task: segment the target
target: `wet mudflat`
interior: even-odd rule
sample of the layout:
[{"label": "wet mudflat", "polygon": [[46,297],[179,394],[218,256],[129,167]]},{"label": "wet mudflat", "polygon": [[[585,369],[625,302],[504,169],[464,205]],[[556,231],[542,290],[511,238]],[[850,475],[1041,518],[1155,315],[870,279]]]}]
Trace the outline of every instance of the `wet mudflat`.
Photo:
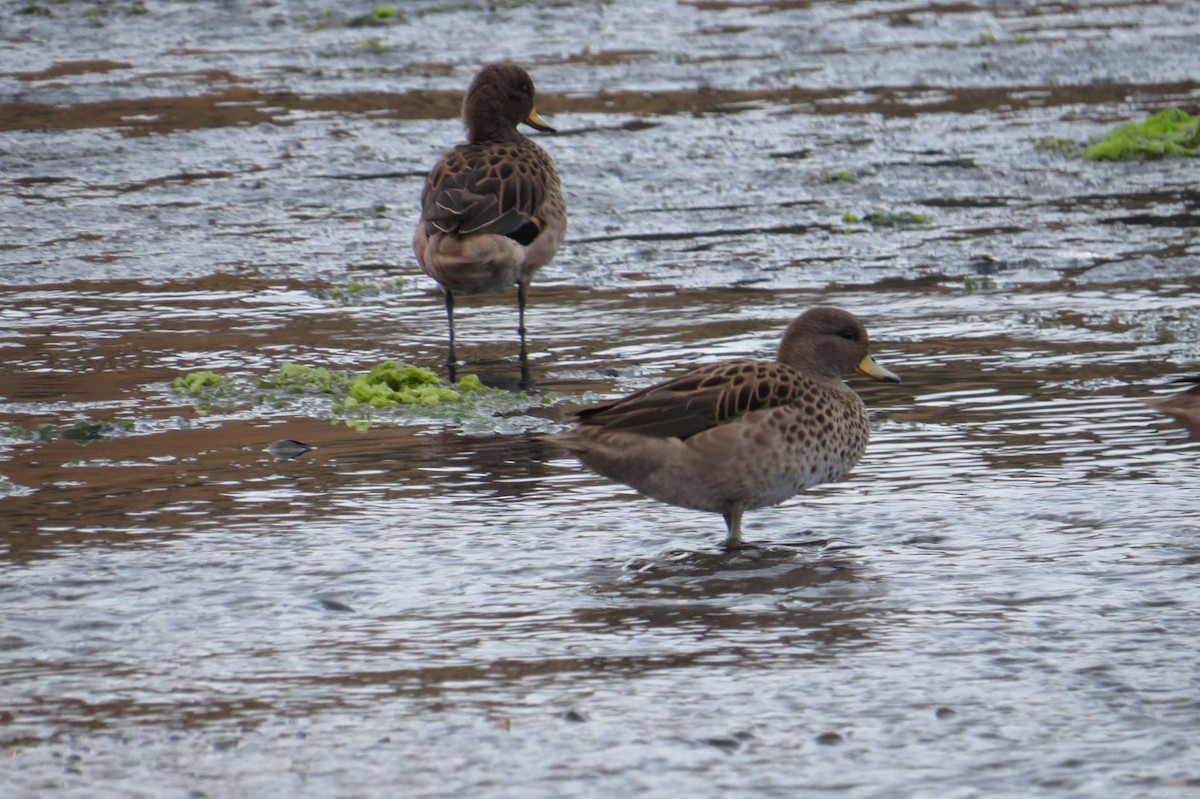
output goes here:
[{"label": "wet mudflat", "polygon": [[[1191,4],[609,3],[403,4],[404,17],[365,24],[374,4],[334,9],[315,3],[58,3],[0,2],[0,744],[0,794],[32,796],[1188,796],[1200,785],[1198,443],[1142,401],[1180,389],[1168,381],[1200,370],[1200,169],[1195,160],[1089,163],[1069,147],[1172,104],[1194,112],[1200,100],[1200,19]],[[194,404],[171,381],[202,369],[249,379],[290,362],[362,372],[388,358],[443,369],[444,319],[439,296],[408,250],[421,178],[443,146],[460,139],[456,105],[477,63],[516,59],[534,72],[572,215],[568,243],[530,292],[534,397],[496,412],[382,419],[364,432],[332,421],[328,402]],[[721,552],[721,519],[654,503],[592,475],[541,439],[581,404],[627,392],[700,362],[772,352],[787,321],[812,303],[838,303],[867,320],[878,359],[905,377],[902,385],[857,384],[873,414],[873,444],[851,479],[746,517],[747,552]],[[458,311],[464,369],[497,386],[516,382],[515,297],[469,298]],[[317,447],[293,459],[264,451],[286,437]]]}]

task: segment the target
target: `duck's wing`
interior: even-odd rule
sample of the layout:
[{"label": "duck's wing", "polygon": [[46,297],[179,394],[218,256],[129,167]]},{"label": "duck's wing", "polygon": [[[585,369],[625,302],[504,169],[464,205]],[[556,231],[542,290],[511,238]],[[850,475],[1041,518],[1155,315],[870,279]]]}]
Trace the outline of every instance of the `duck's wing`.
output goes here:
[{"label": "duck's wing", "polygon": [[546,196],[549,179],[541,159],[531,147],[510,143],[463,144],[448,152],[427,177],[422,194],[422,219],[426,235],[431,236],[439,232],[464,236],[488,234],[511,236],[519,241],[524,236],[535,238],[540,228],[537,216]]},{"label": "duck's wing", "polygon": [[802,399],[813,389],[813,383],[795,370],[780,363],[748,360],[738,360],[702,367],[662,383],[638,391],[614,402],[580,411],[577,416],[581,425],[599,425],[611,430],[618,430],[661,438],[674,437],[684,439],[715,426],[728,423],[748,412],[792,403]]}]

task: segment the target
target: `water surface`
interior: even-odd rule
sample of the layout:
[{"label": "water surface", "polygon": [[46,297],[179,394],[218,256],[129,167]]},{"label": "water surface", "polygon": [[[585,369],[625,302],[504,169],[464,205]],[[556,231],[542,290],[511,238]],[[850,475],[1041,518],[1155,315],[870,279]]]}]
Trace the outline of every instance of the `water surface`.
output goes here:
[{"label": "water surface", "polygon": [[[1190,4],[960,5],[674,2],[616,3],[404,4],[405,21],[370,27],[315,3],[109,5],[0,3],[0,531],[0,788],[5,796],[527,796],[1176,797],[1197,790],[1198,443],[1146,404],[1200,364],[1197,165],[1192,160],[1097,165],[1035,139],[1083,141],[1172,103],[1196,111],[1200,20]],[[570,240],[531,291],[531,355],[539,402],[502,416],[376,424],[364,433],[330,421],[327,403],[195,407],[170,381],[198,369],[250,378],[289,362],[360,371],[389,358],[442,369],[445,319],[435,286],[417,272],[408,247],[423,172],[460,134],[456,105],[477,63],[515,58],[533,70],[572,213]],[[873,415],[872,446],[851,479],[747,516],[745,534],[759,548],[726,554],[720,518],[658,504],[591,474],[542,438],[576,408],[722,357],[770,356],[787,321],[814,303],[838,303],[866,319],[878,360],[904,376],[902,385],[856,383]],[[458,318],[465,368],[500,386],[516,381],[514,296],[464,300]],[[288,437],[317,448],[282,460],[265,449]],[[924,220],[891,226],[864,221],[872,211]],[[488,36],[451,36],[483,19]]]}]

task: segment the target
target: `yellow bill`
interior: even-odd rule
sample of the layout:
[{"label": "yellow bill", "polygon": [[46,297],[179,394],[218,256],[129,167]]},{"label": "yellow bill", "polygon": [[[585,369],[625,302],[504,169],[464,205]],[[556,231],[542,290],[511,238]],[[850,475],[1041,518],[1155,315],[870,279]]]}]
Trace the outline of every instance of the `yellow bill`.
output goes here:
[{"label": "yellow bill", "polygon": [[540,117],[535,108],[531,108],[530,112],[525,119],[524,123],[539,131],[555,133],[556,129],[551,126]]},{"label": "yellow bill", "polygon": [[901,378],[897,375],[889,370],[881,366],[868,354],[857,365],[857,371],[875,380],[893,382],[901,382]]}]

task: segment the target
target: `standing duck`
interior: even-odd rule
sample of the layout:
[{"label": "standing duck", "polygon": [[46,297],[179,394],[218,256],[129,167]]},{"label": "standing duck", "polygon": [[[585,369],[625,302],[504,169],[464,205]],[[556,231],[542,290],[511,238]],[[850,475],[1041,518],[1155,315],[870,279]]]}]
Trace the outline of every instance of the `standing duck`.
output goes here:
[{"label": "standing duck", "polygon": [[741,522],[744,511],[779,504],[807,488],[845,477],[863,456],[869,437],[868,415],[860,397],[842,379],[857,371],[877,380],[899,382],[900,378],[876,363],[869,353],[868,334],[862,322],[845,310],[819,305],[798,316],[787,328],[775,361],[735,360],[705,366],[612,402],[578,412],[575,429],[551,437],[599,474],[630,486],[649,497],[678,506],[723,514],[727,529],[726,549],[742,548]]},{"label": "standing duck", "polygon": [[448,366],[450,380],[455,380],[456,361],[453,314],[455,293],[501,292],[517,284],[522,384],[529,383],[524,317],[529,283],[537,269],[551,261],[565,236],[567,218],[560,180],[552,158],[537,144],[516,129],[521,122],[541,131],[555,132],[535,111],[535,87],[526,69],[508,63],[483,66],[471,83],[462,105],[467,141],[444,154],[427,176],[421,196],[421,214],[412,243],[421,269],[440,284],[444,292],[449,331]]}]

